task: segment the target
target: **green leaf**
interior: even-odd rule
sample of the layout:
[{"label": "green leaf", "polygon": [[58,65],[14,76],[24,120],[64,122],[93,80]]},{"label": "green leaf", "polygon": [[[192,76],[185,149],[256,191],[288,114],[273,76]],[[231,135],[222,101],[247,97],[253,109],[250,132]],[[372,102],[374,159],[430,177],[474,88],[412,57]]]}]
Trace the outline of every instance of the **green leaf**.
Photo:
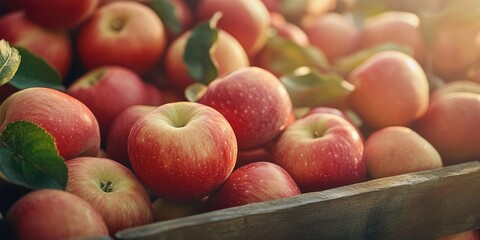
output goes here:
[{"label": "green leaf", "polygon": [[165,26],[172,32],[176,34],[179,33],[182,29],[181,23],[180,21],[175,14],[175,9],[171,1],[172,0],[152,0],[151,5],[152,9],[155,11],[162,21]]},{"label": "green leaf", "polygon": [[211,57],[212,46],[216,41],[218,37],[218,30],[216,29],[216,25],[221,15],[220,13],[216,13],[210,20],[200,24],[191,31],[191,35],[187,41],[183,58],[186,65],[189,76],[196,81],[207,85],[217,77],[218,73],[217,68]]},{"label": "green leaf", "polygon": [[259,54],[259,58],[262,63],[263,67],[275,74],[275,75],[280,76],[291,73],[297,69],[297,68],[305,66],[317,69],[328,69],[328,61],[323,52],[317,48],[310,46],[301,46],[291,40],[274,35],[269,38],[263,50]]},{"label": "green leaf", "polygon": [[366,60],[372,56],[382,51],[393,50],[402,52],[407,54],[413,57],[413,50],[409,47],[401,45],[394,43],[387,43],[383,44],[374,46],[374,47],[358,51],[350,55],[340,58],[334,62],[334,67],[336,68],[337,72],[341,72],[346,74],[350,72]]},{"label": "green leaf", "polygon": [[8,182],[34,189],[48,188],[65,189],[67,182],[67,168],[64,160],[59,155],[53,137],[42,128],[33,123],[25,121],[19,121],[8,124],[0,137],[0,141],[2,145],[0,145],[0,175],[3,175]]},{"label": "green leaf", "polygon": [[18,89],[23,89],[33,87],[44,87],[56,89],[61,91],[65,91],[64,87],[61,83],[61,78],[57,71],[50,66],[46,61],[41,58],[34,55],[24,48],[18,46],[18,50],[21,56],[22,60],[18,69],[16,73],[9,83],[13,86]]},{"label": "green leaf", "polygon": [[2,39],[1,41],[0,39],[0,86],[3,85],[12,79],[17,71],[19,67],[21,59],[21,57],[17,49],[14,48],[10,46],[8,42]]},{"label": "green leaf", "polygon": [[307,67],[303,67],[298,69],[291,74],[283,76],[280,79],[286,88],[292,100],[293,105],[295,108],[304,107],[315,107],[335,103],[343,100],[354,90],[354,86],[335,73],[328,73],[322,74],[315,70]]}]

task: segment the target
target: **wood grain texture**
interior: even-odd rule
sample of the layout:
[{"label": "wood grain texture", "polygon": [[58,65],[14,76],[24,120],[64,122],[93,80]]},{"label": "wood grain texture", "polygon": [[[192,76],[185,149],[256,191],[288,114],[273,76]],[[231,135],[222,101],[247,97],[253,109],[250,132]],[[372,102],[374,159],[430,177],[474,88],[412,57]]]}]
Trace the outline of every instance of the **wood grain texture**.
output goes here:
[{"label": "wood grain texture", "polygon": [[438,237],[480,227],[480,162],[472,162],[463,164],[427,171],[374,180],[319,192],[309,193],[290,198],[253,204],[201,214],[194,216],[151,224],[118,232],[115,236],[119,239],[269,239],[434,239]]}]

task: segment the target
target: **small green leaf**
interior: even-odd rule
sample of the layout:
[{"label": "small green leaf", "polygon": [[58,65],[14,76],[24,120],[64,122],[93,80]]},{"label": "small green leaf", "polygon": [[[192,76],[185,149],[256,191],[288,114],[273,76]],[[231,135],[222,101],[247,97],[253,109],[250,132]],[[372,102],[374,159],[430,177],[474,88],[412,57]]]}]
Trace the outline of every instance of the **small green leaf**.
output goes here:
[{"label": "small green leaf", "polygon": [[183,58],[187,68],[188,74],[196,81],[207,85],[217,77],[218,73],[215,63],[212,61],[211,56],[212,47],[218,38],[218,30],[216,29],[216,25],[222,13],[217,13],[208,21],[200,24],[191,31],[191,35],[187,41]]},{"label": "small green leaf", "polygon": [[18,46],[18,50],[21,56],[22,60],[18,69],[16,73],[9,83],[10,84],[18,89],[23,89],[33,87],[44,87],[56,89],[61,91],[65,91],[64,87],[61,83],[61,78],[57,71],[52,68],[46,61],[41,58],[34,55],[24,48]]},{"label": "small green leaf", "polygon": [[0,175],[4,176],[6,181],[19,185],[35,189],[46,188],[65,189],[67,182],[67,170],[65,162],[59,155],[53,137],[42,128],[33,123],[25,121],[19,121],[8,124],[0,137],[0,141],[2,145],[0,145]]},{"label": "small green leaf", "polygon": [[335,73],[331,73],[321,74],[313,69],[303,67],[298,69],[291,74],[283,76],[280,79],[286,88],[291,98],[294,108],[305,107],[312,107],[321,106],[325,104],[329,104],[340,101],[347,97],[354,89],[354,86]]},{"label": "small green leaf", "polygon": [[350,55],[340,58],[334,62],[334,66],[338,72],[347,73],[351,72],[355,68],[365,61],[365,60],[374,55],[382,51],[393,50],[402,52],[407,54],[413,57],[413,51],[411,48],[404,45],[400,45],[395,43],[386,43],[384,44],[376,45],[374,47],[358,51]]},{"label": "small green leaf", "polygon": [[276,35],[272,35],[268,40],[263,50],[259,54],[259,58],[264,66],[262,66],[276,75],[280,76],[291,73],[298,68],[304,66],[319,69],[328,69],[328,61],[323,52],[317,48],[310,46],[301,46],[291,40],[280,37]]},{"label": "small green leaf", "polygon": [[21,59],[21,57],[17,49],[14,48],[10,46],[8,42],[2,39],[1,41],[0,39],[0,86],[2,86],[13,78],[19,67]]},{"label": "small green leaf", "polygon": [[152,9],[155,11],[162,21],[165,26],[172,32],[176,34],[179,33],[182,29],[181,23],[175,14],[175,9],[171,0],[152,0],[151,5]]}]

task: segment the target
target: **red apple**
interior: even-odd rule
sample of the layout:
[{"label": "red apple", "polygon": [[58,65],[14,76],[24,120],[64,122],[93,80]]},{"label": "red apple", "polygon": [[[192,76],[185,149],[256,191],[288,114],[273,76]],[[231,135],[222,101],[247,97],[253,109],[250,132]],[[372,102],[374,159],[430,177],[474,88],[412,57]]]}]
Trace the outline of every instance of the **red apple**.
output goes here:
[{"label": "red apple", "polygon": [[175,201],[191,201],[203,198],[221,186],[233,170],[237,154],[237,145],[233,130],[226,119],[217,110],[201,104],[186,102],[176,102],[162,105],[141,118],[133,125],[128,138],[128,150],[130,161],[135,173],[147,188],[156,195],[166,200]]},{"label": "red apple", "polygon": [[352,20],[343,15],[331,12],[314,19],[311,24],[304,28],[309,39],[310,43],[320,49],[330,61],[332,61],[340,57],[346,56],[352,53],[357,49],[359,37],[359,31]]},{"label": "red apple", "polygon": [[426,140],[409,128],[397,126],[380,129],[374,132],[367,140],[364,147],[364,157],[369,175],[373,178],[379,178],[432,169],[439,168],[443,166],[441,157],[436,149]]},{"label": "red apple", "polygon": [[237,159],[235,169],[254,162],[267,161],[267,162],[271,161],[271,154],[267,148],[266,147],[262,147],[260,148],[249,150],[239,150],[237,155]]},{"label": "red apple", "polygon": [[105,223],[101,216],[91,205],[81,198],[65,191],[46,189],[34,191],[24,196],[11,207],[6,215],[6,219],[16,239],[36,239],[40,240],[57,239],[67,239],[108,236],[108,231]]},{"label": "red apple", "polygon": [[253,67],[236,70],[220,77],[210,83],[204,95],[199,99],[199,103],[205,104],[214,108],[224,115],[229,122],[235,132],[237,139],[239,150],[247,150],[261,147],[273,140],[276,137],[286,128],[290,121],[292,114],[292,103],[287,91],[278,78],[269,72],[260,68]]},{"label": "red apple", "polygon": [[54,0],[44,0],[40,1],[34,0],[21,0],[26,13],[26,16],[34,22],[47,28],[57,30],[64,30],[71,29],[79,25],[84,20],[88,18],[95,10],[100,0],[78,0],[74,1]]},{"label": "red apple", "polygon": [[64,78],[67,74],[70,67],[72,56],[72,45],[68,35],[64,32],[51,31],[37,25],[26,18],[24,11],[15,11],[0,17],[0,39],[4,39],[14,46],[19,47],[23,47],[39,57],[41,57],[55,69]]},{"label": "red apple", "polygon": [[[218,75],[222,75],[237,69],[247,67],[250,65],[248,57],[245,51],[237,40],[225,31],[219,29],[216,43],[212,47],[210,55],[212,60],[216,65]],[[165,72],[168,78],[168,82],[179,91],[183,92],[185,88],[195,82],[189,75],[183,57],[187,41],[191,34],[191,30],[186,32],[172,42],[167,51],[165,61]]]},{"label": "red apple", "polygon": [[112,124],[108,135],[106,144],[107,146],[107,152],[110,158],[118,162],[131,169],[131,166],[129,158],[127,149],[128,145],[128,137],[131,129],[135,122],[141,117],[145,115],[150,112],[156,108],[155,106],[136,105],[127,108],[120,113],[115,119]]},{"label": "red apple", "polygon": [[147,93],[147,103],[148,105],[157,106],[161,105],[163,102],[163,95],[161,91],[161,90],[151,83],[145,82],[145,86]]},{"label": "red apple", "polygon": [[301,194],[301,193],[297,185],[290,175],[282,168],[274,163],[266,162],[254,162],[256,163],[251,163],[235,170],[229,177],[219,190],[212,194],[209,199],[211,205],[213,209],[220,209],[243,205],[251,203],[273,200],[290,197]]},{"label": "red apple", "polygon": [[85,200],[98,211],[105,221],[111,236],[118,231],[128,228],[148,224],[153,222],[153,213],[152,204],[148,194],[143,186],[133,173],[126,167],[112,160],[106,158],[86,157],[81,157],[67,161],[68,175],[67,191],[76,195]]},{"label": "red apple", "polygon": [[307,192],[318,191],[364,181],[366,178],[366,166],[363,157],[363,152],[364,148],[362,140],[355,127],[342,117],[327,113],[315,113],[299,119],[291,125],[282,133],[273,149],[273,162],[284,168],[292,177],[298,185],[302,192]]},{"label": "red apple", "polygon": [[288,21],[300,26],[308,25],[310,22],[310,20],[327,13],[335,9],[338,0],[298,0],[294,1],[276,0],[262,0],[262,1],[270,12],[278,12],[282,14]]},{"label": "red apple", "polygon": [[143,81],[136,73],[127,68],[116,66],[105,66],[90,71],[86,73],[70,85],[67,91],[68,94],[78,99],[91,109],[99,123],[102,140],[106,140],[110,127],[117,115],[130,106],[146,104],[149,102],[147,90]]},{"label": "red apple", "polygon": [[480,146],[477,144],[480,140],[480,129],[478,126],[478,119],[480,119],[480,94],[460,92],[458,93],[449,93],[432,100],[425,115],[415,123],[414,129],[435,147],[440,154],[444,165],[450,165],[470,161],[477,161],[480,157]]},{"label": "red apple", "polygon": [[353,70],[348,77],[349,82],[355,86],[355,90],[350,94],[350,101],[354,110],[357,112],[365,124],[375,129],[390,126],[406,126],[423,115],[428,107],[429,97],[429,85],[425,73],[419,64],[411,57],[403,53],[395,51],[384,51],[374,55]]},{"label": "red apple", "polygon": [[16,92],[5,100],[0,107],[0,115],[4,117],[1,120],[0,132],[4,130],[9,123],[17,121],[29,121],[37,124],[45,129],[48,133],[52,135],[60,155],[66,160],[80,156],[97,156],[100,145],[100,135],[98,123],[90,109],[78,100],[62,92],[53,89],[39,88],[29,88]]},{"label": "red apple", "polygon": [[419,18],[416,14],[408,12],[392,11],[388,11],[377,15],[369,17],[363,22],[360,39],[360,48],[369,48],[381,44],[391,42],[410,47],[413,52],[415,58],[421,65],[424,61],[425,55],[425,45],[422,34],[419,28],[420,22]]},{"label": "red apple", "polygon": [[163,24],[160,19],[152,9],[138,2],[124,1],[114,2],[101,6],[81,27],[77,37],[77,48],[80,59],[84,66],[91,69],[107,65],[120,65],[131,69],[140,74],[144,74],[156,64],[160,60],[166,44],[166,35]]},{"label": "red apple", "polygon": [[188,29],[190,29],[193,24],[193,15],[192,11],[189,7],[185,2],[184,0],[172,0],[171,2],[174,9],[174,13],[180,24],[180,32],[178,33],[173,33],[171,30],[167,29],[166,31],[169,37],[169,39],[173,39]]},{"label": "red apple", "polygon": [[218,22],[217,26],[229,33],[238,40],[249,56],[252,57],[263,47],[266,42],[266,31],[269,27],[270,19],[269,12],[263,3],[257,0],[253,1],[249,0],[232,0],[228,1],[220,0],[202,0],[196,8],[196,15],[198,20],[202,21],[210,19],[216,12],[222,12],[222,16]]}]

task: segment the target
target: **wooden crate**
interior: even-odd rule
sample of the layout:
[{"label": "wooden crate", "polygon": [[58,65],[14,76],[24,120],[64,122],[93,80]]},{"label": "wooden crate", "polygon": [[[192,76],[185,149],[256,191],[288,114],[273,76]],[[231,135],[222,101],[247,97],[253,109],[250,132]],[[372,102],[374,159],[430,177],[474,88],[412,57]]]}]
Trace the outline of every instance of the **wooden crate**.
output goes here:
[{"label": "wooden crate", "polygon": [[118,232],[116,238],[123,239],[263,239],[430,239],[480,227],[480,162],[471,162],[427,171],[374,180],[319,192],[309,193],[285,199],[246,205],[163,222],[159,222]]}]

